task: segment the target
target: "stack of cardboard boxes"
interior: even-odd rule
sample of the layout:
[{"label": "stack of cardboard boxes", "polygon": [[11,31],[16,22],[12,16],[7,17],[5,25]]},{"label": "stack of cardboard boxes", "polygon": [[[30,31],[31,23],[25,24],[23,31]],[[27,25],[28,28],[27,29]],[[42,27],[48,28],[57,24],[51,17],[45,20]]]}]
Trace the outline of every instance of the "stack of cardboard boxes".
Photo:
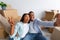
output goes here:
[{"label": "stack of cardboard boxes", "polygon": [[0,38],[4,38],[3,34],[4,36],[4,29],[2,24],[0,22]]},{"label": "stack of cardboard boxes", "polygon": [[[6,27],[7,26],[6,23],[9,24],[7,23],[8,22],[8,17],[13,17],[15,21],[15,23],[16,23],[20,21],[20,19],[22,17],[18,16],[17,11],[16,9],[7,9],[7,10],[0,10],[0,13],[4,18],[0,18],[3,19],[2,21],[0,22],[0,38],[5,38],[6,37],[6,33],[5,32],[6,30],[8,30],[8,29],[6,29]],[[5,19],[7,19],[7,21]],[[4,19],[4,18],[6,18]],[[5,21],[3,22],[3,21]],[[1,23],[2,22],[2,23]],[[10,29],[10,28],[9,29]],[[8,34],[7,34],[8,35]]]}]

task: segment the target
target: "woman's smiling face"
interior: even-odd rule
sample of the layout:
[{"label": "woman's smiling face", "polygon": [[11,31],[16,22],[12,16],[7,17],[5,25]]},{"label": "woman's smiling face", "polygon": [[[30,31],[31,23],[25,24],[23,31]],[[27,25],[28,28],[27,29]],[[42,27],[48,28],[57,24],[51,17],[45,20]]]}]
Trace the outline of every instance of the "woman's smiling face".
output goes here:
[{"label": "woman's smiling face", "polygon": [[29,15],[28,14],[24,16],[24,22],[28,23],[30,19]]}]

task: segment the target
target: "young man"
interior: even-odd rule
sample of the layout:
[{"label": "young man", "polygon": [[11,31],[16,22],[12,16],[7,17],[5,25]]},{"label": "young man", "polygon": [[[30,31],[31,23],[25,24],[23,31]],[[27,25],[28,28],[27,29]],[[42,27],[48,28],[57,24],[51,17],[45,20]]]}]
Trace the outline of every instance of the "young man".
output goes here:
[{"label": "young man", "polygon": [[46,40],[46,39],[43,35],[41,31],[41,26],[50,27],[50,26],[53,27],[54,26],[54,22],[50,21],[44,21],[37,19],[35,19],[34,12],[32,11],[29,12],[30,20],[30,27],[29,32],[24,39],[25,40]]}]

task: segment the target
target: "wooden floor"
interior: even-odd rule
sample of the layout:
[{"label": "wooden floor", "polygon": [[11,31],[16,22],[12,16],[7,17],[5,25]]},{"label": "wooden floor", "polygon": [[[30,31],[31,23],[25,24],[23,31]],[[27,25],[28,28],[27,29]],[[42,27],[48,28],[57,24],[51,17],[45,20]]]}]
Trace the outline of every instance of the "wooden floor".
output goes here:
[{"label": "wooden floor", "polygon": [[[46,40],[51,40],[50,37],[51,37],[51,33],[50,33],[45,30],[46,31],[43,31],[44,36],[48,39]],[[7,38],[5,39],[0,39],[1,40],[10,40]]]},{"label": "wooden floor", "polygon": [[50,34],[47,30],[43,30],[42,34],[44,35],[42,36],[45,36],[47,40],[51,40],[51,32]]},{"label": "wooden floor", "polygon": [[0,38],[0,40],[9,40],[9,38]]},{"label": "wooden floor", "polygon": [[1,40],[9,40],[7,39],[0,39]]}]

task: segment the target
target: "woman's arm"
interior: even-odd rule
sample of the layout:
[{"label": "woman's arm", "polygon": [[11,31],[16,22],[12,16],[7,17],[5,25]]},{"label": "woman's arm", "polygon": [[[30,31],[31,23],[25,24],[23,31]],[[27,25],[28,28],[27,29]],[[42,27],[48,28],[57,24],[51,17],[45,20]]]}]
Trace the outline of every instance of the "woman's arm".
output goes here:
[{"label": "woman's arm", "polygon": [[14,32],[14,19],[12,17],[8,17],[8,20],[11,26],[10,30],[10,34],[11,36]]},{"label": "woman's arm", "polygon": [[11,31],[10,34],[11,36],[9,37],[13,37],[12,38],[16,36],[19,28],[19,24],[17,23],[16,25],[11,27]]},{"label": "woman's arm", "polygon": [[14,33],[14,25],[11,25],[10,34],[11,35],[15,34]]},{"label": "woman's arm", "polygon": [[18,31],[19,27],[19,23],[18,22],[15,26],[14,22],[15,23],[13,18],[9,18],[9,22],[11,26],[10,32],[10,36],[11,38],[15,37]]},{"label": "woman's arm", "polygon": [[13,36],[14,38],[17,33],[18,29],[18,24],[15,25],[14,19],[11,17],[10,16],[9,20],[8,20],[11,26],[10,31],[10,35],[11,39]]}]

